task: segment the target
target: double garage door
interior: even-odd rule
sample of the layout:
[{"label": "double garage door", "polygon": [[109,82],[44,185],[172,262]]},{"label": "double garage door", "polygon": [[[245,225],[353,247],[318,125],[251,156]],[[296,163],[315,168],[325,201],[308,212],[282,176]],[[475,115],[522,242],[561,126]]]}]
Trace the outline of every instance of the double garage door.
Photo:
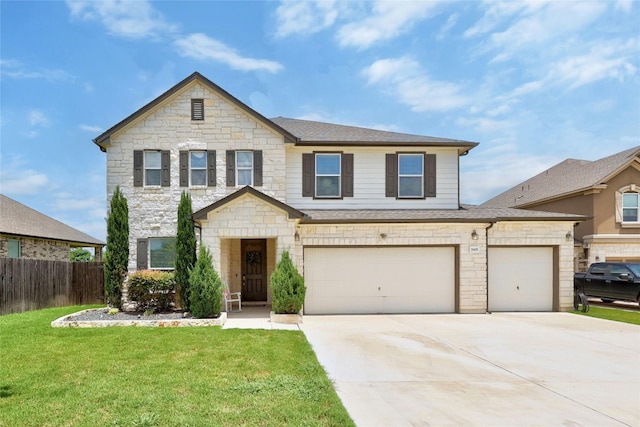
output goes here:
[{"label": "double garage door", "polygon": [[[304,249],[304,270],[307,289],[305,304],[305,314],[365,314],[388,313],[452,313],[456,311],[456,272],[455,249],[451,247],[313,247]],[[488,252],[488,286],[487,295],[489,311],[552,311],[554,307],[554,266],[553,247],[489,247]]]},{"label": "double garage door", "polygon": [[321,247],[323,248],[304,248],[304,272],[307,289],[305,304],[305,314],[360,314],[391,313],[451,313],[455,311],[455,249],[451,247]]}]

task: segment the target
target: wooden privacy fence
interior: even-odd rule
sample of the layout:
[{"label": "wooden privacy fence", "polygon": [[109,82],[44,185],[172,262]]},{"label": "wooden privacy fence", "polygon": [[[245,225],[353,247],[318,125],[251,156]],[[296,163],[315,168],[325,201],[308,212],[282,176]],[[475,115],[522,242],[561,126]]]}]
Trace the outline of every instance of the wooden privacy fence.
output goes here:
[{"label": "wooden privacy fence", "polygon": [[76,262],[4,258],[0,258],[0,314],[7,314],[51,307],[58,307],[70,305],[100,303],[104,302],[104,278],[102,262]]}]

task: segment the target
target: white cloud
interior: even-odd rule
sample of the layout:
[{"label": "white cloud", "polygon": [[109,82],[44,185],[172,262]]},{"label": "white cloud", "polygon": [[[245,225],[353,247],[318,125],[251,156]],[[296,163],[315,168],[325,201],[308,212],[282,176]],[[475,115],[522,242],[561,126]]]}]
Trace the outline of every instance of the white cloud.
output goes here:
[{"label": "white cloud", "polygon": [[46,127],[50,125],[50,119],[42,111],[38,110],[31,110],[28,114],[28,118],[30,126],[37,127]]},{"label": "white cloud", "polygon": [[402,103],[410,106],[412,111],[421,112],[442,112],[457,109],[469,104],[471,99],[465,94],[463,87],[455,83],[431,79],[427,73],[423,70],[418,62],[408,57],[402,57],[378,60],[368,67],[362,70],[362,75],[367,78],[369,85],[378,84],[382,86]]},{"label": "white cloud", "polygon": [[44,174],[31,169],[17,169],[14,167],[8,167],[0,171],[0,193],[8,195],[35,194],[40,192],[47,188],[49,183],[48,177]]},{"label": "white cloud", "polygon": [[93,126],[84,124],[80,124],[79,127],[82,130],[96,133],[101,132],[104,130],[99,126]]},{"label": "white cloud", "polygon": [[227,65],[233,69],[244,71],[264,70],[272,73],[276,73],[282,70],[283,66],[277,62],[269,60],[249,58],[241,56],[233,49],[220,42],[201,33],[195,33],[184,37],[178,38],[173,44],[178,48],[178,52],[181,56],[193,58],[199,60],[213,60]]},{"label": "white cloud", "polygon": [[276,10],[278,29],[275,36],[281,38],[294,34],[311,34],[319,32],[332,26],[335,22],[339,13],[335,0],[306,1],[292,0],[283,0]]},{"label": "white cloud", "polygon": [[442,40],[447,34],[456,24],[459,18],[460,18],[460,14],[456,13],[450,15],[447,20],[445,24],[441,27],[436,37],[437,40]]},{"label": "white cloud", "polygon": [[372,3],[371,14],[360,21],[349,23],[341,27],[336,35],[341,46],[351,46],[361,48],[367,48],[377,42],[392,39],[411,30],[414,24],[430,16],[439,5],[437,2],[426,2],[420,1],[408,2],[378,1]]},{"label": "white cloud", "polygon": [[22,79],[41,79],[49,81],[75,81],[75,77],[63,70],[59,69],[51,69],[27,70],[21,62],[13,59],[7,60],[0,60],[0,74],[3,78]]},{"label": "white cloud", "polygon": [[87,21],[98,21],[105,27],[110,34],[133,39],[150,38],[158,38],[162,35],[175,32],[178,28],[173,24],[167,23],[161,14],[152,7],[148,1],[144,0],[131,1],[121,0],[103,0],[99,1],[81,0],[66,0],[72,16]]}]

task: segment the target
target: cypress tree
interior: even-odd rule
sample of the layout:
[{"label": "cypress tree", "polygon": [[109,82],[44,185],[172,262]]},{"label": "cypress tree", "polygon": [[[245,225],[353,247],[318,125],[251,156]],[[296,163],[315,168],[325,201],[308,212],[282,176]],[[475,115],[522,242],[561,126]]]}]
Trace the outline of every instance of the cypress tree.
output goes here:
[{"label": "cypress tree", "polygon": [[108,305],[117,308],[121,308],[122,286],[128,270],[129,248],[129,239],[128,206],[126,198],[121,193],[119,186],[117,186],[112,197],[107,220],[107,242],[104,260],[105,288],[105,295]]},{"label": "cypress tree", "polygon": [[175,279],[183,308],[188,310],[189,304],[189,275],[196,262],[196,240],[194,226],[192,220],[192,204],[190,195],[183,191],[178,209],[177,222],[176,249]]},{"label": "cypress tree", "polygon": [[189,277],[190,287],[190,310],[194,317],[198,318],[211,317],[217,317],[220,315],[222,306],[222,282],[218,274],[213,267],[211,256],[207,248],[201,245],[195,266]]},{"label": "cypress tree", "polygon": [[296,314],[301,310],[304,302],[306,292],[306,288],[304,284],[304,279],[299,273],[295,267],[288,252],[284,250],[281,260],[272,274],[270,279],[272,296],[272,307],[274,312],[278,314]]}]

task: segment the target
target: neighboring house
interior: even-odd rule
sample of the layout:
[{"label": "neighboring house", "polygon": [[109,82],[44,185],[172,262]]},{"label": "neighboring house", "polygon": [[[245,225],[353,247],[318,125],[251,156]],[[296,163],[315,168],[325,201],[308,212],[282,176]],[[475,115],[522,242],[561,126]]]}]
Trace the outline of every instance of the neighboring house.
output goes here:
[{"label": "neighboring house", "polygon": [[481,205],[487,207],[507,207],[579,214],[589,218],[575,227],[575,270],[585,270],[588,265],[597,261],[640,261],[640,145],[613,155],[594,161],[568,159],[506,191]]},{"label": "neighboring house", "polygon": [[284,118],[267,119],[200,74],[194,73],[93,140],[106,154],[108,200],[118,185],[128,201],[130,234],[130,269],[173,269],[178,204],[183,190],[191,194],[198,240],[212,252],[213,264],[233,291],[241,291],[243,301],[270,304],[269,278],[284,251],[288,249],[307,286],[304,313],[483,313],[488,310],[517,311],[570,310],[573,298],[573,224],[585,218],[576,215],[506,209],[487,209],[459,206],[459,157],[467,154],[478,143]]},{"label": "neighboring house", "polygon": [[24,205],[10,198],[0,194],[0,257],[65,261],[70,261],[70,250],[75,247],[94,248],[95,257],[96,261],[101,261],[101,252],[105,243],[50,217]]}]

